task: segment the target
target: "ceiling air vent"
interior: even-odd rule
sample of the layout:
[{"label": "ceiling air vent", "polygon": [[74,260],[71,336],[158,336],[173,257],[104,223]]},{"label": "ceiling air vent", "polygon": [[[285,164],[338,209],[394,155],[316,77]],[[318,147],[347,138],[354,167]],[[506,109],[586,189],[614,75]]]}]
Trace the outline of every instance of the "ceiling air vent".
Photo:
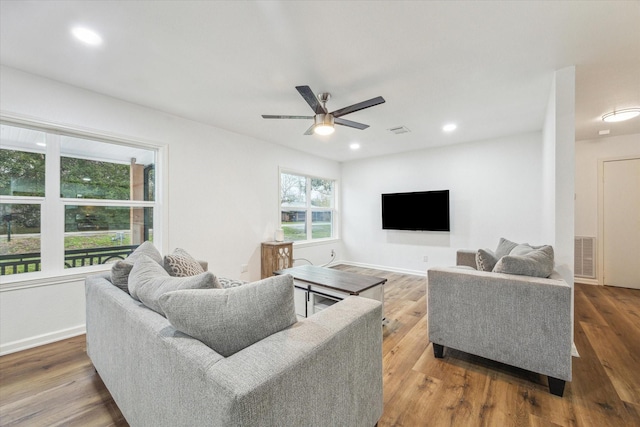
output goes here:
[{"label": "ceiling air vent", "polygon": [[395,134],[398,134],[409,133],[410,131],[407,127],[403,126],[397,126],[399,127],[394,127],[387,130]]}]

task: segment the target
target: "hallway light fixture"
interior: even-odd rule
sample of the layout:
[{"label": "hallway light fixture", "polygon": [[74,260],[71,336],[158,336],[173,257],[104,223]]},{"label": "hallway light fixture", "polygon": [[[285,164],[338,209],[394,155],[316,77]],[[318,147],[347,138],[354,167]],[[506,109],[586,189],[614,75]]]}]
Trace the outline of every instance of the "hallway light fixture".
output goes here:
[{"label": "hallway light fixture", "polygon": [[625,109],[617,110],[607,113],[602,116],[602,120],[606,122],[618,122],[628,120],[636,117],[640,115],[640,107],[635,107],[633,108],[629,108]]}]

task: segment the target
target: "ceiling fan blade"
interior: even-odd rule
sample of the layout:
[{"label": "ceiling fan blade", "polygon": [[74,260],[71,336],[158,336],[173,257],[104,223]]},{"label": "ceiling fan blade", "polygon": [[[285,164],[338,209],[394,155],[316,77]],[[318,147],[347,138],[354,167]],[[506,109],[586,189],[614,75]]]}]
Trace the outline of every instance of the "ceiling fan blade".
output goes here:
[{"label": "ceiling fan blade", "polygon": [[342,108],[331,113],[335,117],[337,118],[344,115],[348,114],[377,105],[381,104],[385,102],[384,98],[380,96],[346,107]]},{"label": "ceiling fan blade", "polygon": [[317,97],[310,88],[309,86],[296,86],[296,88],[300,94],[305,100],[313,110],[317,114],[324,113],[326,115],[327,111],[322,105],[319,101]]},{"label": "ceiling fan blade", "polygon": [[262,115],[263,118],[268,119],[312,119],[315,117],[311,116],[302,116],[282,115]]},{"label": "ceiling fan blade", "polygon": [[359,129],[363,130],[369,127],[369,125],[364,124],[344,119],[340,118],[335,118],[334,121],[335,125],[336,124]]},{"label": "ceiling fan blade", "polygon": [[307,130],[308,131],[305,131],[304,135],[310,135],[314,134],[315,122],[314,124],[310,126]]}]

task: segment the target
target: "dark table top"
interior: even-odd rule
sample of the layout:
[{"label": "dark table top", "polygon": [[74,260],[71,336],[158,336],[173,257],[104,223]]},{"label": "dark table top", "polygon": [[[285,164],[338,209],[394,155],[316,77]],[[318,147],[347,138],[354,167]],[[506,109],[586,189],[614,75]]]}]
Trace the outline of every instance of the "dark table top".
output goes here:
[{"label": "dark table top", "polygon": [[300,266],[276,271],[274,274],[278,275],[291,274],[296,280],[306,282],[311,285],[316,285],[355,295],[375,286],[385,284],[388,279],[343,271],[330,268],[307,265]]}]

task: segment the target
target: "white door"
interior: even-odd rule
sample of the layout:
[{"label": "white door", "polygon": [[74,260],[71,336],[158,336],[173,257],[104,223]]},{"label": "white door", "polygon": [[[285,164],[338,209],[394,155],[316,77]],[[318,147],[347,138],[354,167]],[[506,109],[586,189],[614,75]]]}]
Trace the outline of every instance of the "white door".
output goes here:
[{"label": "white door", "polygon": [[604,162],[603,177],[603,232],[604,284],[614,286],[640,289],[640,158]]}]

